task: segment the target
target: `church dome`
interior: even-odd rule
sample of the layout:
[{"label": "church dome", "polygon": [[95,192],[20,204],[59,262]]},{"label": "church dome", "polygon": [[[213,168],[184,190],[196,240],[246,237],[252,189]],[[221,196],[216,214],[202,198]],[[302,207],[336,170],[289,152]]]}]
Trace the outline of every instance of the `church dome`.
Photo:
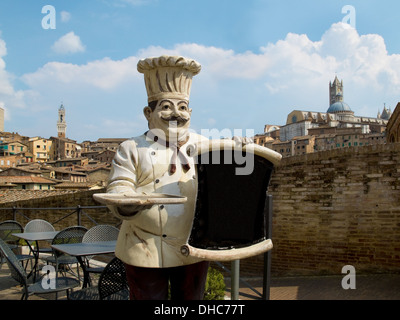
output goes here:
[{"label": "church dome", "polygon": [[328,109],[327,113],[333,113],[347,111],[352,111],[347,103],[339,101],[330,105],[329,109]]}]

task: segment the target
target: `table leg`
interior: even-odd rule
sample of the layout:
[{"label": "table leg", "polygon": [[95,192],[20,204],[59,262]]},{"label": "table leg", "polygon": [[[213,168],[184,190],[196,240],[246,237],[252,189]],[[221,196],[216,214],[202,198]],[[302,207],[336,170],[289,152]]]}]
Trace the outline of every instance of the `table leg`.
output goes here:
[{"label": "table leg", "polygon": [[86,268],[86,264],[84,262],[84,257],[78,256],[77,255],[77,259],[82,269],[83,273],[83,283],[82,288],[87,288],[85,287],[91,286],[91,282],[90,275]]},{"label": "table leg", "polygon": [[37,241],[34,242],[36,242],[36,246],[37,250],[36,250],[33,248],[32,247],[30,241],[26,241],[28,244],[30,250],[33,254],[35,258],[35,262],[33,267],[29,274],[28,273],[27,278],[30,278],[33,274],[33,281],[36,282],[36,277],[38,265],[39,255],[39,245]]}]

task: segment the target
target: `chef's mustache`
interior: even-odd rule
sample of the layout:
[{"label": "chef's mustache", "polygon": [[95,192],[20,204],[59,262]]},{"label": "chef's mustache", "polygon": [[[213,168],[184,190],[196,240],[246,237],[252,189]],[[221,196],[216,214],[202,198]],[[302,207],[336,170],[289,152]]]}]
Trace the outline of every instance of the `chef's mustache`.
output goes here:
[{"label": "chef's mustache", "polygon": [[178,123],[186,123],[190,120],[179,116],[171,116],[169,117],[162,117],[163,120],[171,122],[172,121],[176,121]]}]

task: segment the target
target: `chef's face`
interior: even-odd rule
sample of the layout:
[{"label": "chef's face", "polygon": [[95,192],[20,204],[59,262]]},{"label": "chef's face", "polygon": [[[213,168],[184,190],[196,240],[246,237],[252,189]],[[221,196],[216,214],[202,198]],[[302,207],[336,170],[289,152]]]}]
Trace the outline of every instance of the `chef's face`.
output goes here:
[{"label": "chef's face", "polygon": [[167,99],[160,99],[157,103],[154,109],[148,106],[144,108],[144,115],[148,121],[149,129],[157,129],[163,131],[167,140],[171,141],[176,140],[180,141],[186,138],[190,124],[190,119],[192,110],[188,108],[189,102],[186,100],[169,98]]}]

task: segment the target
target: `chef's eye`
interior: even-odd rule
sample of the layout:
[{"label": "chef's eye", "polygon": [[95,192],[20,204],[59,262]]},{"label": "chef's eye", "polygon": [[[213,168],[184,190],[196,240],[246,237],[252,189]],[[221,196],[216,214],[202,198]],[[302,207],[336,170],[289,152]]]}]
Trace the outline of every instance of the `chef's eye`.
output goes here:
[{"label": "chef's eye", "polygon": [[163,105],[162,108],[164,110],[168,110],[169,109],[169,105]]},{"label": "chef's eye", "polygon": [[179,110],[184,111],[188,110],[187,109],[187,106],[183,105],[184,106],[180,106],[179,109]]}]

